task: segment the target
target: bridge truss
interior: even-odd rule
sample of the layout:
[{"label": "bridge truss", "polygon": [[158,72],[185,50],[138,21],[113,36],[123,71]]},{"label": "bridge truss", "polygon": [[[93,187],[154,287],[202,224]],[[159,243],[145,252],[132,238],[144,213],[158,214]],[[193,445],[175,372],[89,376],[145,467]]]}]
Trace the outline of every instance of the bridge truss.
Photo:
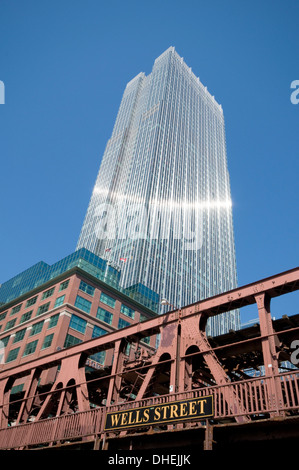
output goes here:
[{"label": "bridge truss", "polygon": [[[10,368],[3,368],[0,374],[0,449],[14,449],[55,448],[62,446],[81,448],[88,446],[93,449],[132,449],[172,445],[175,438],[180,445],[201,442],[204,449],[211,449],[231,440],[260,438],[264,440],[263,429],[274,438],[275,429],[281,438],[299,437],[297,429],[299,417],[299,369],[291,364],[292,346],[299,336],[299,315],[272,320],[270,307],[271,299],[299,290],[299,268],[291,270],[233,290],[106,335]],[[259,322],[251,327],[212,338],[206,336],[205,329],[208,318],[218,314],[245,307],[252,304],[257,306]],[[97,352],[113,350],[113,363],[97,370],[86,369],[86,359]],[[40,386],[41,373],[56,369],[56,379],[51,383]],[[152,335],[159,335],[159,345],[154,352],[146,347],[143,339]],[[18,378],[24,378],[26,386],[19,396],[11,395],[12,387]],[[195,413],[196,406],[209,401],[211,408],[209,414]],[[157,418],[164,412],[164,420],[141,419],[141,413],[148,418],[150,410],[155,410]],[[114,426],[107,427],[107,418],[114,420]],[[129,344],[131,353],[127,355]]]}]

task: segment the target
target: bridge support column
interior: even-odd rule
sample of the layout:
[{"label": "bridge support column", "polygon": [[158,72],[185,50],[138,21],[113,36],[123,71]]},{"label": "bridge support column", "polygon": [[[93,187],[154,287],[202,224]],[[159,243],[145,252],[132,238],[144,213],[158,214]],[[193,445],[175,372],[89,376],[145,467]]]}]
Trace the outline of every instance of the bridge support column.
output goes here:
[{"label": "bridge support column", "polygon": [[213,450],[213,427],[208,421],[206,422],[205,435],[204,446],[204,450]]},{"label": "bridge support column", "polygon": [[4,379],[0,381],[0,429],[5,428],[8,426],[9,409],[9,402],[11,389],[15,379],[13,377],[9,377]]},{"label": "bridge support column", "polygon": [[108,389],[106,402],[106,406],[110,406],[112,401],[117,401],[119,396],[119,392],[121,381],[121,376],[119,375],[123,368],[123,364],[124,354],[123,350],[124,348],[124,344],[122,340],[117,340],[115,344],[111,376]]},{"label": "bridge support column", "polygon": [[22,422],[26,422],[29,416],[34,400],[38,383],[41,373],[41,369],[32,369],[29,377],[27,383],[27,387],[24,398],[19,411],[17,419],[16,424],[20,424]]},{"label": "bridge support column", "polygon": [[275,333],[271,317],[270,304],[271,299],[264,293],[263,293],[256,296],[255,297],[259,315],[262,347],[265,372],[265,376],[269,378],[269,393],[268,395],[270,407],[273,411],[272,415],[278,415],[285,414],[279,410],[283,405],[283,400],[280,380],[278,379],[279,370],[278,355],[275,347],[279,345],[279,341]]},{"label": "bridge support column", "polygon": [[[230,388],[225,386],[230,384],[231,382],[223,367],[217,357],[208,340],[205,332],[206,318],[200,312],[199,314],[186,319],[182,318],[182,334],[181,332],[182,341],[181,350],[184,355],[190,346],[197,346],[202,355],[202,356],[214,378],[217,385],[224,385],[223,391],[224,399],[231,408],[233,413],[242,416],[236,416],[236,421],[240,423],[249,421],[244,407],[239,399]],[[190,372],[185,366],[185,360],[181,360],[181,383],[190,385],[190,380],[188,376]]]}]

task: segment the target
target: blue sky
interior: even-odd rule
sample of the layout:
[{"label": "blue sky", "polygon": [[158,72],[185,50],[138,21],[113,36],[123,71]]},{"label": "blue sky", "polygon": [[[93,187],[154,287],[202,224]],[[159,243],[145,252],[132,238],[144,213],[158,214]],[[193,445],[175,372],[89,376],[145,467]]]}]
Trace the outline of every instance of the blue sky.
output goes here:
[{"label": "blue sky", "polygon": [[[298,0],[225,0],[102,1],[98,0],[0,0],[0,79],[5,85],[5,104],[0,106],[0,149],[1,165],[0,204],[2,227],[0,234],[0,283],[7,280],[40,260],[51,264],[74,251],[106,142],[110,136],[125,84],[140,72],[150,73],[154,59],[170,46],[174,47],[224,109],[233,209],[238,277],[240,286],[298,266],[298,199],[299,106],[291,103],[291,82],[299,79],[299,32],[298,28],[299,4]],[[276,315],[299,313],[298,294],[290,294],[284,301],[274,300],[272,309]],[[247,310],[243,321],[258,314]]]}]

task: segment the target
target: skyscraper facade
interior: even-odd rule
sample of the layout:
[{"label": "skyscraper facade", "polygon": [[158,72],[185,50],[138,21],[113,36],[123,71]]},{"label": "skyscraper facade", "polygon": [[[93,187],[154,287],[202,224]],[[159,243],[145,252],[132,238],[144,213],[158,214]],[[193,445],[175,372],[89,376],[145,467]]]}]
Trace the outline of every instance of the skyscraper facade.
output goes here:
[{"label": "skyscraper facade", "polygon": [[[121,286],[130,289],[141,283],[167,300],[174,309],[237,287],[235,252],[229,175],[227,163],[224,118],[222,108],[174,49],[171,47],[155,60],[151,73],[147,76],[143,73],[139,74],[126,85],[111,137],[107,143],[76,249],[83,247],[100,256],[105,257],[112,266],[121,268]],[[218,335],[230,329],[239,329],[239,314],[234,311],[213,318],[208,325],[209,334]],[[166,307],[161,305],[161,313],[165,312]]]}]

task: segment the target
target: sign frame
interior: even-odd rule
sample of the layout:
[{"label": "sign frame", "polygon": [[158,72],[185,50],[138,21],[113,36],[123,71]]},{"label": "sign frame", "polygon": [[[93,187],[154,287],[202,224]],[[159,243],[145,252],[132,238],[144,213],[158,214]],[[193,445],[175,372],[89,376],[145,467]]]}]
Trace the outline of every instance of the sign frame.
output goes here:
[{"label": "sign frame", "polygon": [[[172,401],[166,403],[154,404],[133,408],[124,409],[116,411],[106,412],[104,432],[110,432],[140,427],[146,427],[155,425],[160,426],[165,424],[174,423],[172,424],[193,420],[203,420],[214,416],[214,397],[212,394],[195,398],[182,400]],[[201,403],[208,400],[208,412],[203,411],[199,413],[198,407],[203,408]],[[164,418],[160,419],[153,419],[157,416],[156,411],[160,413],[164,412]],[[147,419],[138,421],[141,412]],[[189,410],[193,411],[186,415],[186,409],[183,408],[189,406]],[[172,416],[167,416],[167,408],[170,409]],[[184,412],[183,416],[178,417],[178,412],[179,408],[182,416],[182,409]],[[113,416],[118,415],[118,418],[113,420]],[[125,420],[124,417],[125,415],[128,415]]]}]

